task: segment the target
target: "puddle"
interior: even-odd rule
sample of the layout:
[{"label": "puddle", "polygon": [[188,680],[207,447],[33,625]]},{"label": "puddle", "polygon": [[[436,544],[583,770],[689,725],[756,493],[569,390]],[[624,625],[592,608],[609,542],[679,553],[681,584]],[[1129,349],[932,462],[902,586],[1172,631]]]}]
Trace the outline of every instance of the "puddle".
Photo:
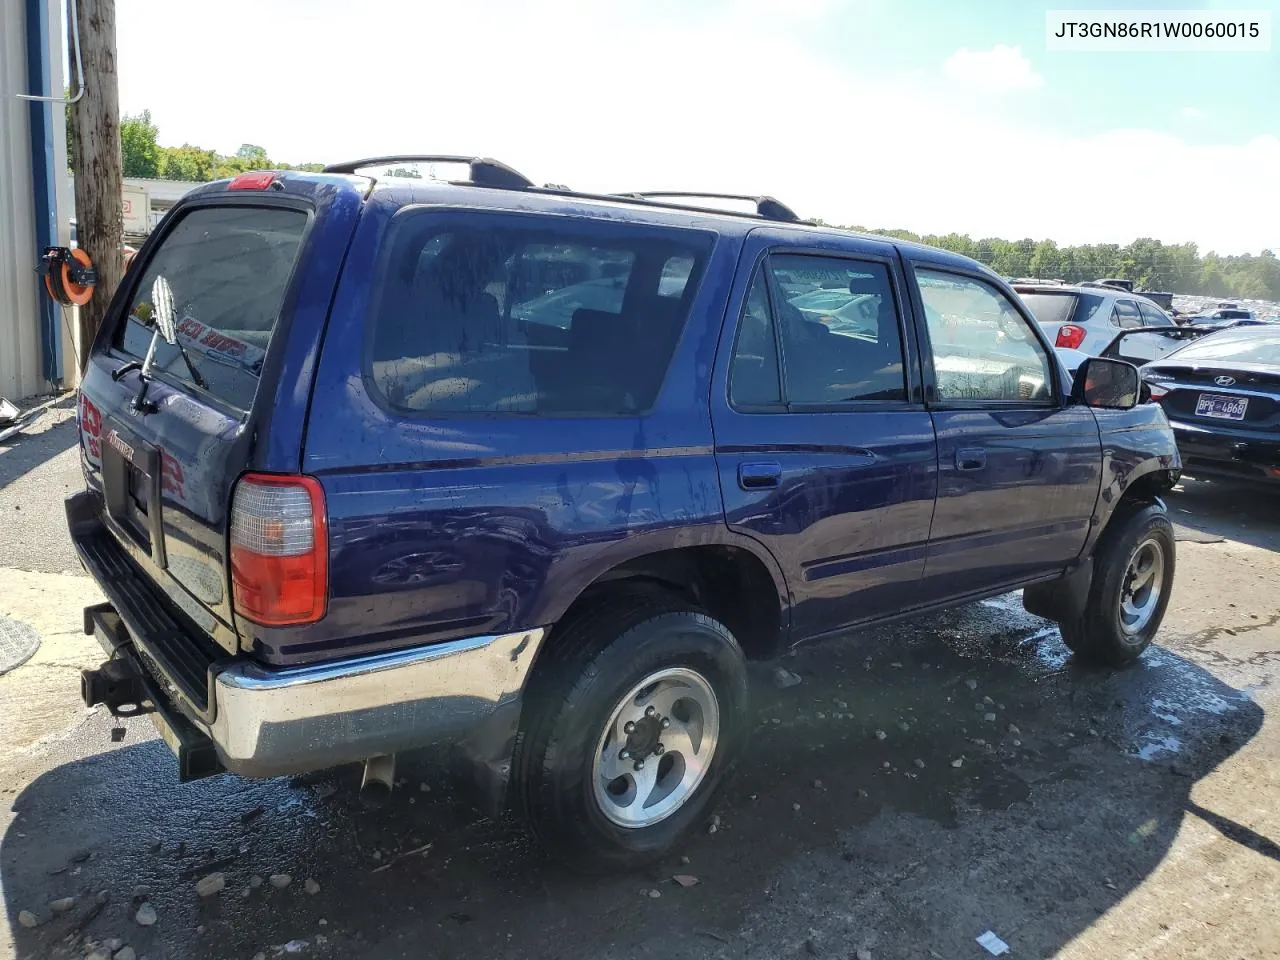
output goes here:
[{"label": "puddle", "polygon": [[1061,640],[1057,625],[1048,625],[1029,635],[1021,644],[1022,648],[1032,650],[1036,660],[1042,666],[1051,671],[1060,671],[1071,657],[1071,651]]},{"label": "puddle", "polygon": [[1151,700],[1152,709],[1169,713],[1182,713],[1191,712],[1220,716],[1238,710],[1240,702],[1250,702],[1247,695],[1229,699],[1215,690],[1216,680],[1202,670],[1156,646],[1152,646],[1143,657],[1147,665],[1166,669],[1175,676],[1167,686],[1177,690],[1177,699]]},{"label": "puddle", "polygon": [[1136,757],[1145,761],[1152,761],[1170,755],[1175,755],[1181,752],[1183,744],[1178,738],[1170,736],[1158,737],[1154,735],[1148,734],[1148,742],[1135,752]]},{"label": "puddle", "polygon": [[1026,614],[1023,605],[1021,592],[1016,592],[981,601],[981,605],[988,608],[1011,613]]}]

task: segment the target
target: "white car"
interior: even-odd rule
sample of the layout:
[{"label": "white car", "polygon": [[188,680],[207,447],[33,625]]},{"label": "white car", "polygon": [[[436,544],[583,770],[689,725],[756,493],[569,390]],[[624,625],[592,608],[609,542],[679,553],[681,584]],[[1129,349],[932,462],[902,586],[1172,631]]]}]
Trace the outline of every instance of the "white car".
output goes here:
[{"label": "white car", "polygon": [[1187,342],[1172,318],[1154,303],[1138,295],[1105,287],[1046,284],[1015,284],[1014,288],[1054,345],[1065,366],[1073,373],[1084,358],[1099,355],[1110,346],[1122,331],[1155,328],[1152,332],[1129,335],[1120,341],[1110,355],[1140,365],[1162,357]]}]

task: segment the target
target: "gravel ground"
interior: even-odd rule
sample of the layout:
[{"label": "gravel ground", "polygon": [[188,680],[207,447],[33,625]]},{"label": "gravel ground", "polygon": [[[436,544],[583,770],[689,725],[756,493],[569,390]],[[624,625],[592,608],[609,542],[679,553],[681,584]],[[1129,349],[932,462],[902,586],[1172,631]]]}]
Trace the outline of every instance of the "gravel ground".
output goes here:
[{"label": "gravel ground", "polygon": [[[78,668],[101,659],[78,631],[81,606],[97,598],[87,577],[21,571],[62,570],[57,533],[32,555],[6,538],[0,577],[0,613],[33,624],[45,640],[34,659],[0,679],[0,724],[10,734],[0,749],[0,958],[98,957],[126,947],[152,960],[297,955],[311,957],[660,958],[982,958],[976,937],[990,929],[1010,944],[1012,957],[1280,957],[1280,726],[1275,719],[1280,662],[1280,496],[1190,480],[1169,499],[1181,531],[1176,592],[1158,645],[1124,671],[1090,671],[1073,663],[1055,628],[1023,612],[1016,594],[804,650],[782,662],[802,682],[778,691],[767,664],[755,671],[753,731],[747,753],[707,828],[666,863],[635,875],[584,879],[550,864],[513,824],[481,818],[427,753],[401,759],[402,784],[382,811],[365,811],[354,797],[360,771],[348,768],[304,778],[248,782],[224,776],[180,786],[173,762],[144,719],[121,723],[78,705]],[[59,499],[67,471],[50,463],[26,470],[0,492],[14,499],[39,481]]]}]

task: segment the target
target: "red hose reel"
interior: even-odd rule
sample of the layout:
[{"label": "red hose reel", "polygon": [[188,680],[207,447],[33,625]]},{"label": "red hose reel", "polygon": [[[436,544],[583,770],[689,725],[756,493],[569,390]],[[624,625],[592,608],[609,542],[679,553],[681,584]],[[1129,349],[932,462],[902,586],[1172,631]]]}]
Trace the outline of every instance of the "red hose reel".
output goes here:
[{"label": "red hose reel", "polygon": [[89,302],[98,281],[98,274],[88,254],[82,248],[47,247],[42,255],[37,271],[42,275],[47,292],[54,301],[63,305],[83,305]]}]

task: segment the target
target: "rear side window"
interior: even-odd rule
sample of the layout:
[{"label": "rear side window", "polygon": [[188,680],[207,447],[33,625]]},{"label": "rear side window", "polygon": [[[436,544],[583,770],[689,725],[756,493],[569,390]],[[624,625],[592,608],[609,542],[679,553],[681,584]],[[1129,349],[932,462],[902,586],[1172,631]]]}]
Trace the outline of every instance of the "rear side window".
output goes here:
[{"label": "rear side window", "polygon": [[[309,217],[301,211],[279,208],[220,207],[192,209],[178,222],[146,265],[114,347],[142,361],[155,340],[154,369],[188,386],[202,390],[238,410],[247,411],[253,404],[267,347],[275,327]],[[173,295],[177,345],[171,345],[155,332],[152,298],[155,281],[163,276]]]},{"label": "rear side window", "polygon": [[394,409],[429,414],[493,413],[606,416],[636,414],[652,407],[682,330],[705,262],[710,239],[698,235],[538,219],[473,217],[450,226],[437,215],[419,214],[403,220],[390,240],[383,281],[371,320],[370,375],[377,389]]},{"label": "rear side window", "polygon": [[[742,315],[730,373],[730,399],[739,406],[798,405],[828,405],[872,401],[906,401],[901,333],[895,298],[886,266],[878,262],[806,255],[773,255],[753,280]],[[783,376],[779,381],[777,346],[781,343]],[[765,277],[766,269],[772,278],[772,298]]]},{"label": "rear side window", "polygon": [[1114,316],[1113,323],[1121,328],[1130,329],[1142,326],[1141,318],[1135,302],[1127,300],[1116,300],[1114,308]]}]

